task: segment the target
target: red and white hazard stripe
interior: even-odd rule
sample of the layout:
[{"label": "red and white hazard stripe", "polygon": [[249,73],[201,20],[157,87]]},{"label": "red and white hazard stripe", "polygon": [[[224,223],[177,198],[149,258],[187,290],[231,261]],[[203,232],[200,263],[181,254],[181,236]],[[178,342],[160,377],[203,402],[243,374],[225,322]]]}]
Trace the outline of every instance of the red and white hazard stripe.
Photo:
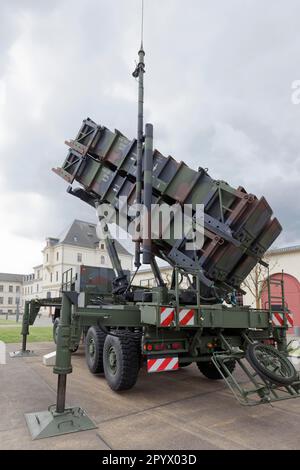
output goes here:
[{"label": "red and white hazard stripe", "polygon": [[175,311],[174,307],[161,307],[160,314],[160,325],[163,326],[169,326],[174,322],[175,318]]},{"label": "red and white hazard stripe", "polygon": [[195,323],[195,309],[183,308],[179,310],[179,325],[182,326],[193,326]]},{"label": "red and white hazard stripe", "polygon": [[[182,326],[194,326],[195,324],[195,311],[194,309],[186,308],[181,308],[179,311],[179,325]],[[160,312],[160,326],[170,326],[174,323],[175,319],[175,308],[173,307],[161,307]]]},{"label": "red and white hazard stripe", "polygon": [[282,327],[284,326],[284,314],[286,317],[287,321],[287,325],[290,329],[291,328],[294,326],[293,317],[291,313],[287,312],[284,313],[280,312],[274,312],[272,315],[272,322],[273,326]]},{"label": "red and white hazard stripe", "polygon": [[294,326],[293,314],[290,312],[286,312],[285,314],[286,316],[288,327],[291,328]]},{"label": "red and white hazard stripe", "polygon": [[147,367],[148,373],[159,372],[177,370],[179,367],[179,362],[178,357],[169,357],[165,358],[149,359],[147,361]]}]

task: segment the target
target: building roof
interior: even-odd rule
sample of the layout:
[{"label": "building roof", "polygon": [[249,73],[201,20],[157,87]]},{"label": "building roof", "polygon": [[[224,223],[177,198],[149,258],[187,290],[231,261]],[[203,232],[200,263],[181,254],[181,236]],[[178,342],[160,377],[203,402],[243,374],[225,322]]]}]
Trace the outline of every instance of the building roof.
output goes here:
[{"label": "building roof", "polygon": [[[152,274],[152,268],[147,266],[139,269],[137,274],[149,273],[151,272]],[[160,271],[171,270],[173,269],[171,265],[165,264],[158,264]]]},{"label": "building roof", "polygon": [[300,251],[300,245],[295,245],[293,246],[289,246],[280,248],[276,248],[268,250],[266,254],[277,254],[290,253],[298,251]]},{"label": "building roof", "polygon": [[13,282],[22,283],[23,281],[23,274],[22,274],[4,273],[0,273],[0,282]]},{"label": "building roof", "polygon": [[[57,244],[63,244],[94,249],[98,245],[100,241],[96,232],[97,225],[93,223],[88,222],[75,219],[72,223],[62,234],[58,239]],[[118,253],[125,255],[132,255],[118,240],[115,240],[115,245]]]}]

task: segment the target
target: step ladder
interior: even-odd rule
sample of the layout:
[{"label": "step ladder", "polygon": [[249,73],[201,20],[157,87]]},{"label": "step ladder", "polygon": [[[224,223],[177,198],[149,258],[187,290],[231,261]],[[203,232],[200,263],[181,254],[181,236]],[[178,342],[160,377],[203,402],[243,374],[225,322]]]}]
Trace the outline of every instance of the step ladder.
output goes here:
[{"label": "step ladder", "polygon": [[[290,385],[280,385],[273,383],[260,375],[254,370],[242,350],[237,347],[231,347],[224,337],[224,343],[228,345],[228,350],[224,352],[215,352],[212,357],[213,363],[235,397],[242,405],[251,406],[262,404],[267,404],[288,399],[300,397],[300,377]],[[231,372],[227,362],[235,361],[238,368],[235,372]],[[247,337],[248,342],[252,341]]]}]

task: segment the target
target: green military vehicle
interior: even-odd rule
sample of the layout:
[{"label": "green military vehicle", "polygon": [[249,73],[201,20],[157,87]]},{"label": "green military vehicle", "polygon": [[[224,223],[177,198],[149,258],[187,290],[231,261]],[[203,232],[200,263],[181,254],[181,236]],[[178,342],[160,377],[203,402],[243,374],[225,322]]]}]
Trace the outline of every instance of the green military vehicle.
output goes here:
[{"label": "green military vehicle", "polygon": [[[285,308],[283,283],[279,281],[282,291],[282,300],[269,298],[268,309],[254,309],[233,304],[228,300],[233,292],[242,292],[240,285],[276,238],[282,229],[266,200],[247,193],[244,188],[234,189],[225,182],[213,180],[202,167],[196,171],[170,157],[165,157],[156,149],[153,153],[147,131],[143,148],[143,160],[142,202],[150,190],[152,203],[172,205],[201,203],[204,207],[203,229],[204,242],[201,248],[187,249],[187,239],[159,238],[148,241],[139,240],[144,262],[151,264],[157,286],[150,288],[143,288],[134,284],[119,262],[113,239],[108,236],[105,241],[114,269],[103,269],[90,268],[86,277],[80,275],[80,283],[72,271],[66,273],[62,286],[62,297],[55,306],[61,310],[58,334],[56,373],[63,376],[71,371],[70,352],[77,349],[83,331],[85,336],[86,363],[93,374],[103,373],[113,391],[129,389],[135,385],[141,365],[145,362],[149,373],[171,371],[195,362],[201,373],[211,380],[224,379],[242,404],[257,404],[299,396],[300,384],[298,374],[287,357],[286,335],[290,316]],[[118,201],[121,195],[126,196],[132,206],[135,201],[137,170],[137,141],[128,139],[118,131],[113,132],[89,119],[84,120],[76,138],[68,143],[70,149],[63,166],[54,170],[69,183],[78,182],[80,187],[67,191],[95,208],[107,203],[119,211]],[[173,268],[172,285],[166,286],[155,258],[166,260]],[[33,321],[41,305],[49,304],[50,299],[28,302],[26,317]],[[233,372],[237,364],[248,378],[250,387],[246,388]],[[145,181],[146,158],[150,159],[151,181]],[[283,320],[281,326],[274,326],[274,315],[281,315]]]},{"label": "green military vehicle", "polygon": [[[116,392],[132,388],[137,381],[140,368],[145,364],[149,373],[173,371],[195,363],[203,375],[212,380],[224,379],[241,404],[252,405],[266,403],[300,396],[300,383],[298,374],[287,356],[287,333],[291,316],[285,305],[283,281],[276,281],[281,289],[280,300],[271,296],[270,280],[266,278],[269,294],[268,308],[256,309],[235,304],[234,293],[243,294],[242,283],[258,262],[264,264],[262,257],[281,232],[282,228],[264,197],[258,198],[241,187],[234,188],[224,181],[212,179],[205,168],[199,166],[195,171],[184,163],[153,149],[153,125],[143,125],[143,92],[144,52],[141,47],[138,63],[134,74],[139,84],[138,137],[130,140],[118,130],[112,131],[88,118],[84,120],[75,139],[67,142],[69,152],[62,166],[53,170],[69,184],[67,192],[95,209],[113,268],[97,272],[96,268],[90,268],[83,283],[71,270],[65,274],[62,284],[62,296],[58,299],[34,300],[26,303],[23,324],[23,354],[26,350],[26,337],[41,305],[52,305],[60,312],[54,373],[58,374],[57,406],[48,421],[55,422],[65,411],[66,375],[72,371],[71,352],[77,349],[83,332],[87,366],[93,374],[104,374],[109,386]],[[130,278],[121,265],[113,238],[109,236],[110,210],[117,215],[117,222],[135,223],[135,274]],[[141,255],[144,264],[150,264],[156,284],[153,288],[134,286],[134,278],[141,265]],[[188,206],[189,210],[182,218],[191,228],[181,236],[175,236],[175,213]],[[170,286],[164,282],[157,259],[161,259],[172,267],[173,273]],[[172,209],[166,228],[163,223],[166,207]],[[35,415],[28,417],[32,428],[37,427]],[[153,229],[154,212],[159,219],[158,229]],[[195,235],[201,233],[202,243],[195,243]],[[198,205],[204,210],[199,220]],[[59,433],[59,422],[52,434]],[[76,412],[78,420],[83,415]],[[204,159],[199,154],[199,163]]]}]

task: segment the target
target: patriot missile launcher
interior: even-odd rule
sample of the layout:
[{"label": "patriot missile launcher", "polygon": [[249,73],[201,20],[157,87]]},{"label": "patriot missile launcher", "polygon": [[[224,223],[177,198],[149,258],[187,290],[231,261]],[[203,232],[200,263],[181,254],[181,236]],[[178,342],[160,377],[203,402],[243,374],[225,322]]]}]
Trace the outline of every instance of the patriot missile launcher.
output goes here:
[{"label": "patriot missile launcher", "polygon": [[[115,275],[109,289],[103,290],[101,299],[63,286],[63,298],[70,299],[62,306],[61,321],[68,321],[73,330],[84,332],[87,365],[92,373],[103,373],[113,391],[128,389],[135,384],[141,364],[145,363],[149,373],[174,370],[195,362],[202,373],[209,379],[224,379],[240,403],[251,405],[300,396],[300,384],[298,374],[286,356],[287,346],[286,335],[291,317],[286,307],[283,282],[264,280],[270,293],[267,309],[257,309],[236,305],[233,293],[242,292],[241,284],[257,263],[266,264],[262,258],[282,229],[266,199],[249,193],[242,187],[234,188],[224,181],[214,180],[202,166],[195,170],[184,163],[153,149],[153,125],[146,124],[139,159],[138,140],[130,140],[119,131],[112,131],[88,118],[83,122],[74,140],[66,141],[70,149],[62,166],[53,170],[68,183],[67,192],[95,208],[102,226],[107,233],[110,219],[97,209],[104,207],[107,214],[111,207],[118,216],[126,205],[125,217],[131,224],[137,217],[141,231],[135,242],[139,245],[136,253],[135,264],[138,272],[141,253],[144,262],[151,265],[156,286],[144,288],[134,285],[134,274],[131,280],[124,273],[111,237],[107,236],[105,241]],[[163,206],[181,208],[187,205],[190,209],[186,218],[203,229],[202,245],[189,244],[190,232],[179,238],[175,236],[175,208],[167,224],[173,228],[167,235],[164,228],[153,229],[153,214]],[[161,274],[157,258],[167,261],[173,270],[172,282],[168,286]],[[238,364],[249,381],[250,387],[246,388],[232,374]],[[281,293],[280,300],[271,297],[270,282],[277,282]],[[57,363],[64,362],[59,343],[60,326],[58,332]],[[71,334],[70,352],[79,342],[79,338]],[[197,221],[197,204],[204,208],[201,221]],[[144,207],[150,210],[145,218],[139,217]],[[145,224],[152,235],[148,238],[143,235]],[[275,316],[282,315],[282,322],[280,326],[274,320]],[[141,205],[134,211],[139,190]],[[55,372],[62,374],[64,367],[56,367]],[[142,166],[138,172],[139,160]]]},{"label": "patriot missile launcher", "polygon": [[[201,248],[192,251],[186,249],[187,239],[165,238],[161,232],[152,242],[152,255],[164,259],[173,267],[177,266],[187,271],[199,271],[202,286],[201,296],[214,302],[223,297],[227,292],[237,289],[281,232],[282,228],[277,219],[272,217],[272,209],[264,197],[258,198],[252,194],[247,193],[243,187],[233,188],[226,182],[212,179],[205,168],[200,167],[195,171],[182,161],[179,162],[170,156],[166,157],[156,149],[151,157],[153,161],[152,180],[150,178],[151,204],[178,206],[190,205],[194,215],[196,204],[204,206],[204,239]],[[137,162],[137,139],[130,140],[117,130],[113,132],[87,118],[83,123],[75,139],[67,143],[71,148],[62,167],[53,170],[71,184],[75,182],[79,183],[80,188],[68,191],[94,207],[96,202],[100,204],[107,203],[119,210],[119,202],[122,197],[127,199],[129,207],[135,203]],[[145,188],[142,192],[142,202],[147,194]]]},{"label": "patriot missile launcher", "polygon": [[[249,193],[242,187],[234,188],[224,181],[214,180],[203,166],[205,155],[200,155],[196,170],[187,165],[185,155],[182,162],[153,149],[153,124],[143,124],[144,72],[144,50],[141,44],[138,63],[133,74],[139,86],[137,139],[129,139],[119,131],[112,131],[88,118],[84,120],[75,138],[67,142],[70,149],[62,166],[53,170],[69,184],[67,192],[95,208],[112,268],[82,267],[79,276],[70,269],[62,278],[61,297],[57,299],[36,299],[26,302],[22,329],[23,339],[22,350],[16,357],[26,356],[26,338],[41,306],[51,305],[56,307],[56,361],[54,372],[58,377],[56,405],[47,411],[25,415],[34,439],[94,428],[93,424],[82,408],[65,408],[67,374],[72,372],[71,356],[84,337],[86,363],[91,373],[104,375],[112,391],[128,390],[135,385],[141,367],[145,366],[149,373],[171,371],[195,363],[202,374],[210,380],[224,379],[236,398],[244,405],[264,404],[300,396],[300,377],[287,356],[287,333],[291,316],[285,303],[283,279],[274,281],[267,276],[262,287],[267,287],[269,295],[265,308],[254,309],[236,304],[235,292],[243,293],[241,284],[258,262],[268,267],[262,257],[281,232],[281,227],[266,199]],[[131,276],[123,269],[108,224],[123,220],[135,226],[135,273]],[[141,254],[143,263],[151,266],[156,285],[149,287],[134,285],[135,276],[141,265]],[[159,258],[168,263],[173,272],[170,284],[163,278],[158,262]],[[275,281],[281,296],[272,297],[270,285]],[[187,228],[178,236],[177,219]],[[237,365],[244,376],[233,373]],[[166,225],[166,208],[170,210]],[[118,218],[112,218],[110,209]]]}]

